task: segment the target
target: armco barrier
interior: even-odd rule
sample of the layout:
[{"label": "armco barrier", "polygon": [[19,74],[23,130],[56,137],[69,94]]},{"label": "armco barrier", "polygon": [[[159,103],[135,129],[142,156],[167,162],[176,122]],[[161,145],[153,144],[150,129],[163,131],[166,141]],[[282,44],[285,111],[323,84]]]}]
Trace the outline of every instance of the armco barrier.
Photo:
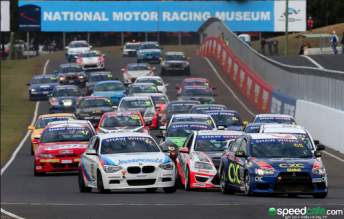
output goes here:
[{"label": "armco barrier", "polygon": [[211,37],[202,42],[202,43],[198,48],[197,56],[214,57],[220,65],[227,75],[235,84],[238,88],[245,96],[257,109],[263,113],[270,113],[270,102],[271,92],[273,88],[267,85],[249,70],[219,38]]},{"label": "armco barrier", "polygon": [[342,140],[344,132],[344,111],[338,110],[330,107],[307,101],[301,100],[297,100],[295,118],[298,124],[304,126],[312,135],[313,139],[319,140],[321,143],[341,152],[344,153],[344,147],[342,143]]},{"label": "armco barrier", "polygon": [[293,116],[295,119],[295,115],[297,99],[289,97],[290,96],[285,95],[278,91],[272,89],[271,94],[270,109],[270,113],[275,114],[285,114]]}]

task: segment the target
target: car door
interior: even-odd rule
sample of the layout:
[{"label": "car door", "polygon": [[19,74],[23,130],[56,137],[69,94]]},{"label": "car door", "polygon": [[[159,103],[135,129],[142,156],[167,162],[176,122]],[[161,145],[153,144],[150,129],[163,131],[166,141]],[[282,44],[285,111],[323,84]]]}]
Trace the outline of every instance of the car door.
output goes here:
[{"label": "car door", "polygon": [[228,161],[228,172],[227,170],[228,175],[228,179],[230,184],[236,186],[236,187],[239,185],[237,175],[236,173],[237,171],[238,173],[240,165],[238,168],[236,160],[235,153],[239,148],[244,138],[243,137],[239,137],[235,142],[231,148],[230,152],[229,150]]},{"label": "car door", "polygon": [[[92,182],[96,182],[97,176],[97,171],[99,160],[97,155],[89,155],[90,159],[90,170]],[[98,155],[100,153],[99,148],[100,144],[100,140],[99,137],[95,137],[96,139],[94,145],[94,149]]]},{"label": "car door", "polygon": [[[92,181],[91,170],[92,170],[91,167],[92,161],[93,163],[92,156],[94,155],[87,155],[85,152],[83,155],[83,166],[84,164],[83,169],[84,167],[87,175],[88,173],[88,175],[91,179]],[[93,137],[89,142],[86,152],[91,149],[94,149],[94,146],[97,139],[97,137]]]},{"label": "car door", "polygon": [[[246,157],[242,157],[238,158],[236,156],[236,168],[239,168],[239,171],[236,172],[237,176],[237,182],[238,186],[243,185],[244,176],[245,170],[245,165]],[[248,142],[246,138],[244,138],[241,143],[240,148],[236,151],[244,151],[246,156],[247,156],[248,152],[247,148]]]},{"label": "car door", "polygon": [[[184,178],[185,173],[187,166],[189,157],[189,153],[179,153],[178,158],[179,156],[179,163],[180,169],[182,172],[182,177]],[[194,134],[190,134],[190,135],[184,143],[182,147],[180,148],[188,148],[190,150],[193,139]]]}]

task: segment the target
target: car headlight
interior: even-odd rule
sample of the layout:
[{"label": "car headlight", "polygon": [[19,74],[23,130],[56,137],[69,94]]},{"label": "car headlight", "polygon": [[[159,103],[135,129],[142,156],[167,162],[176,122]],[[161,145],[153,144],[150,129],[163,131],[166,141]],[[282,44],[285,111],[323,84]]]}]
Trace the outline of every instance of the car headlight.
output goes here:
[{"label": "car headlight", "polygon": [[182,64],[182,67],[188,67],[189,65],[189,63],[186,63]]},{"label": "car headlight", "polygon": [[119,171],[123,169],[121,166],[108,165],[104,165],[102,166],[105,172],[108,173],[113,173]]},{"label": "car headlight", "polygon": [[84,78],[84,76],[78,76],[79,80],[80,79]]},{"label": "car headlight", "polygon": [[32,92],[38,91],[35,89],[31,89]]},{"label": "car headlight", "polygon": [[58,79],[62,80],[65,80],[65,77],[61,77]]},{"label": "car headlight", "polygon": [[274,175],[275,170],[272,168],[256,168],[255,171],[256,174],[261,175]]},{"label": "car headlight", "polygon": [[41,153],[40,152],[39,157],[44,158],[53,158],[55,157],[51,154],[47,154]]},{"label": "car headlight", "polygon": [[168,146],[168,147],[170,151],[174,151],[175,149],[176,148],[172,146]]},{"label": "car headlight", "polygon": [[325,169],[321,167],[322,168],[313,168],[312,170],[312,174],[315,175],[324,175],[326,171],[325,170]]},{"label": "car headlight", "polygon": [[209,170],[213,169],[211,164],[207,163],[199,162],[195,162],[194,166],[195,168],[204,169],[209,169]]},{"label": "car headlight", "polygon": [[80,117],[87,117],[91,115],[88,114],[80,114]]},{"label": "car headlight", "polygon": [[159,167],[165,170],[173,170],[173,163],[171,162],[167,162],[169,163],[160,164]]}]

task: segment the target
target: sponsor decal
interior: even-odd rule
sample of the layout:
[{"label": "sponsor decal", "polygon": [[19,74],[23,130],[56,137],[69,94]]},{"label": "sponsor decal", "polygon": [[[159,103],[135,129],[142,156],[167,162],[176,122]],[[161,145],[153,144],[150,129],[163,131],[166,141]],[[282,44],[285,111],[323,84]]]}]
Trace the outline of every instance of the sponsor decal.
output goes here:
[{"label": "sponsor decal", "polygon": [[165,177],[170,177],[174,175],[172,174],[163,174],[160,176]]},{"label": "sponsor decal", "polygon": [[63,154],[72,154],[73,152],[73,150],[62,150],[58,153]]},{"label": "sponsor decal", "polygon": [[198,187],[205,187],[205,184],[197,183],[193,183],[193,186]]},{"label": "sponsor decal", "polygon": [[262,178],[264,177],[260,177],[256,176],[255,179],[255,181],[263,181]]},{"label": "sponsor decal", "polygon": [[240,165],[236,164],[230,163],[228,170],[228,177],[230,182],[232,183],[236,183],[240,184],[241,181],[239,179],[239,171]]},{"label": "sponsor decal", "polygon": [[207,173],[207,174],[211,172],[209,170],[205,170],[201,169],[197,172],[202,173]]},{"label": "sponsor decal", "polygon": [[306,168],[303,166],[305,165],[300,163],[298,164],[280,164],[278,165],[282,168]]},{"label": "sponsor decal", "polygon": [[19,31],[36,31],[40,32],[41,30],[41,7],[32,4],[29,4],[21,6],[18,8],[19,20]]},{"label": "sponsor decal", "polygon": [[287,171],[290,172],[301,172],[301,169],[299,168],[287,168]]},{"label": "sponsor decal", "polygon": [[81,158],[78,158],[74,159],[74,162],[80,162],[81,160]]},{"label": "sponsor decal", "polygon": [[143,162],[158,163],[162,163],[163,161],[163,159],[158,159],[160,158],[154,159],[149,159],[143,158],[145,159],[136,159],[120,160],[118,164],[118,165],[123,164],[132,163]]},{"label": "sponsor decal", "polygon": [[238,70],[238,66],[234,61],[234,73],[233,80],[235,81],[237,77]]},{"label": "sponsor decal", "polygon": [[58,159],[40,159],[40,162],[43,163],[49,163],[47,162],[52,163],[58,163],[61,161]]},{"label": "sponsor decal", "polygon": [[146,174],[139,174],[141,175],[136,175],[136,178],[148,178],[148,175]]},{"label": "sponsor decal", "polygon": [[247,164],[247,167],[251,167],[252,165],[251,161],[250,163],[249,161]]}]

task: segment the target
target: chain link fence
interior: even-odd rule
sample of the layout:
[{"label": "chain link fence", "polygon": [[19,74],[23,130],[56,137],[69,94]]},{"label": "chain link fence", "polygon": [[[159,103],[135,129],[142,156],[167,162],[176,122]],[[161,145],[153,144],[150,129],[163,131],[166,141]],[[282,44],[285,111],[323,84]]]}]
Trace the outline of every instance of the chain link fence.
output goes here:
[{"label": "chain link fence", "polygon": [[239,38],[218,18],[210,18],[202,25],[198,31],[201,43],[203,42],[204,36],[209,37],[216,37],[219,35],[224,34],[224,39],[228,39],[228,46],[235,54],[250,70],[267,84],[277,90],[291,97],[298,99],[306,100],[342,110],[344,110],[344,72],[308,67],[298,67],[282,64],[266,57],[257,52]]}]

